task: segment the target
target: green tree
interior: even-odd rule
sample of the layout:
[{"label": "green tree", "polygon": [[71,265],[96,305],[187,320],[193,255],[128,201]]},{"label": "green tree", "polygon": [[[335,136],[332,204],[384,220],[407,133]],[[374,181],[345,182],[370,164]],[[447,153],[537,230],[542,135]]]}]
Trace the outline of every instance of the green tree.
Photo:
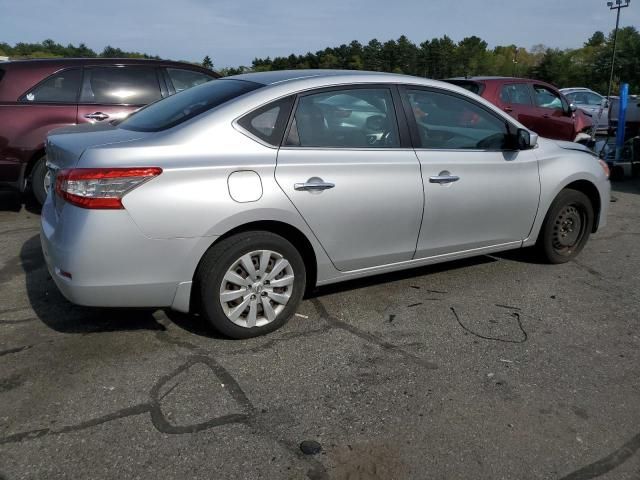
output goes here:
[{"label": "green tree", "polygon": [[209,55],[206,55],[203,60],[202,62],[202,66],[211,70],[213,70],[214,66],[214,65]]}]

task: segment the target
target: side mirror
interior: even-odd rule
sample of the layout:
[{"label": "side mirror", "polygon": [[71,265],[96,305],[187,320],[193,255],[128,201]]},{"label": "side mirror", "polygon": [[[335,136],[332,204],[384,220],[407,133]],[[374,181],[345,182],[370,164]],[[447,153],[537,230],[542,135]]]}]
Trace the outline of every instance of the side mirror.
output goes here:
[{"label": "side mirror", "polygon": [[538,135],[535,133],[525,129],[519,128],[516,134],[517,146],[519,150],[525,150],[534,148],[537,144],[538,139]]},{"label": "side mirror", "polygon": [[576,112],[577,108],[575,104],[571,103],[569,106],[569,108],[572,113],[575,112]]}]

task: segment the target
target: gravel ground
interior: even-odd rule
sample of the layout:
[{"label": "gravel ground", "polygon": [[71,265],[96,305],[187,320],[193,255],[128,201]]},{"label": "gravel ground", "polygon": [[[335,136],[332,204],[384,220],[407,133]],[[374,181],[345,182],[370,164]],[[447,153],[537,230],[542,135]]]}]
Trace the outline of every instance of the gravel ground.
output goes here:
[{"label": "gravel ground", "polygon": [[561,266],[541,265],[525,252],[480,257],[321,289],[303,302],[298,313],[285,328],[265,337],[244,341],[225,340],[201,325],[198,318],[167,311],[90,309],[71,305],[60,295],[46,271],[39,246],[37,210],[9,191],[0,196],[0,479],[35,478],[372,479],[640,479],[640,343],[639,323],[640,181],[615,183],[608,227],[594,236],[577,260]]}]

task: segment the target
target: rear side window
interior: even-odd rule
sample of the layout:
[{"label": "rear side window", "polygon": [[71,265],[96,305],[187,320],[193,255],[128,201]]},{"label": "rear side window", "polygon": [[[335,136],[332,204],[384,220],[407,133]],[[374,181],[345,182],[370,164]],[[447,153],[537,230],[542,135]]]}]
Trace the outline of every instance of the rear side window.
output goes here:
[{"label": "rear side window", "polygon": [[19,101],[27,103],[77,103],[78,93],[80,87],[81,75],[80,69],[69,69],[53,74],[21,97]]},{"label": "rear side window", "polygon": [[92,67],[85,69],[85,75],[80,103],[101,104],[147,105],[161,98],[160,88],[155,67]]},{"label": "rear side window", "polygon": [[288,97],[288,98],[273,102],[254,111],[246,115],[239,120],[237,123],[254,136],[273,146],[280,145],[289,115],[294,101],[294,97]]},{"label": "rear side window", "polygon": [[0,82],[1,82],[5,72],[3,69],[0,69]]},{"label": "rear side window", "polygon": [[122,128],[138,131],[158,131],[170,128],[239,96],[264,86],[257,83],[239,80],[225,79],[218,80],[194,87],[159,101],[140,110],[129,117],[118,126]]},{"label": "rear side window", "polygon": [[391,91],[385,88],[361,88],[355,89],[336,90],[303,96],[299,99],[286,143],[288,146],[334,148],[400,148],[397,123]]},{"label": "rear side window", "polygon": [[506,84],[501,87],[500,98],[503,103],[527,105],[532,105],[531,95],[527,84]]},{"label": "rear side window", "polygon": [[213,79],[212,77],[201,72],[183,69],[171,68],[167,68],[166,70],[168,74],[176,92],[177,93],[187,89],[207,82]]}]

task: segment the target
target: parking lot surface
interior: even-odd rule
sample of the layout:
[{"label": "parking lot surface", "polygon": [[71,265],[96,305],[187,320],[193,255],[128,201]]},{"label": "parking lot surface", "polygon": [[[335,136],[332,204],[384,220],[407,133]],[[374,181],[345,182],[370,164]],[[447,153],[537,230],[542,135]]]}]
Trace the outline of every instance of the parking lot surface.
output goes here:
[{"label": "parking lot surface", "polygon": [[297,314],[284,328],[268,336],[245,341],[224,340],[202,325],[198,318],[161,310],[102,310],[73,306],[59,294],[45,267],[40,249],[37,212],[8,191],[0,196],[0,479],[24,478],[373,479],[640,479],[640,260],[640,181],[615,183],[608,227],[594,236],[576,261],[560,266],[541,265],[523,251],[486,256],[320,289],[303,302]]}]

